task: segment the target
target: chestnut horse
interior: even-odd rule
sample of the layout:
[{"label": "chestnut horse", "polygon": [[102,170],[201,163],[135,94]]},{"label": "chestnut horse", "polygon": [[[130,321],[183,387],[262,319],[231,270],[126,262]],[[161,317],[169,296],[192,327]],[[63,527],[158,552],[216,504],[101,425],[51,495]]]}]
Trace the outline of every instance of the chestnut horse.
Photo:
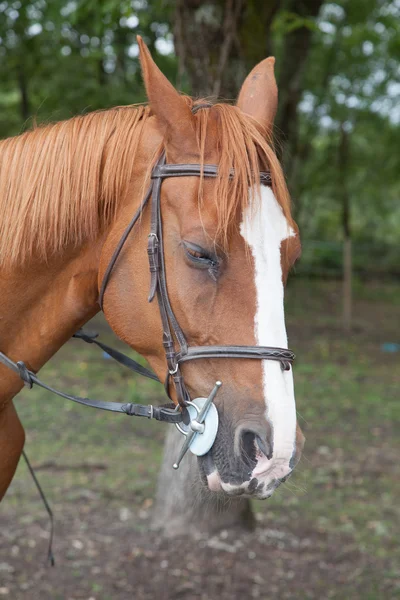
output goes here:
[{"label": "chestnut horse", "polygon": [[[244,82],[235,106],[219,103],[193,113],[196,102],[179,94],[155,65],[144,42],[139,38],[141,64],[149,105],[117,107],[38,128],[0,143],[0,351],[15,361],[21,360],[36,373],[82,325],[99,312],[99,285],[118,241],[145,194],[152,168],[164,148],[168,163],[218,164],[217,178],[186,176],[164,180],[161,195],[165,263],[169,297],[175,315],[189,343],[194,346],[221,345],[276,346],[287,348],[282,294],[289,269],[300,253],[299,232],[290,214],[290,203],[282,171],[272,148],[271,135],[277,104],[277,89],[274,76],[274,58],[268,58],[256,66]],[[217,378],[225,382],[216,400],[220,426],[213,447],[197,464],[208,489],[233,495],[243,493],[266,499],[292,471],[300,456],[304,438],[297,424],[292,371],[282,369],[277,361],[223,358],[198,360],[183,365],[185,382],[191,397],[207,396]],[[165,362],[160,315],[156,303],[148,303],[149,276],[146,249],[151,216],[146,208],[124,247],[107,286],[103,306],[105,317],[116,334],[147,359],[161,381],[165,375]],[[14,474],[24,443],[24,432],[12,401],[24,384],[18,376],[0,364],[0,498],[4,495]],[[270,170],[273,189],[260,184],[260,170]]]}]

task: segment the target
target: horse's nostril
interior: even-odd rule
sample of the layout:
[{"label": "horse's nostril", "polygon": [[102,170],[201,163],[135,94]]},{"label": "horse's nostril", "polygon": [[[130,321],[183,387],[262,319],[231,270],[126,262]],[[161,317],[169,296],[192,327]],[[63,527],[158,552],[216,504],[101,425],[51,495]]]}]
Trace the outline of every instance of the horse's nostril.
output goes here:
[{"label": "horse's nostril", "polygon": [[251,431],[246,430],[242,432],[241,441],[241,452],[244,463],[253,469],[256,463],[256,452],[255,441],[256,435]]},{"label": "horse's nostril", "polygon": [[245,429],[240,432],[240,453],[242,459],[246,465],[253,469],[261,454],[269,460],[272,458],[273,452],[272,440],[270,441],[267,434],[264,432]]}]

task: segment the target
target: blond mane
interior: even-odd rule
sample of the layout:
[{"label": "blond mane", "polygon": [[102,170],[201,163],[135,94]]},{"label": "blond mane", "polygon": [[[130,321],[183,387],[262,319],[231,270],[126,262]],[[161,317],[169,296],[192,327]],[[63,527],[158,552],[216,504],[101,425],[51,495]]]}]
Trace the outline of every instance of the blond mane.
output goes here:
[{"label": "blond mane", "polygon": [[[214,194],[215,203],[217,208],[217,235],[220,241],[226,249],[229,245],[229,234],[232,226],[240,223],[242,213],[247,208],[250,199],[249,186],[260,191],[260,170],[270,171],[272,179],[272,187],[274,194],[281,206],[289,225],[293,224],[291,213],[291,203],[283,172],[273,148],[272,137],[266,138],[265,132],[258,122],[242,112],[238,107],[223,103],[212,104],[211,110],[200,110],[196,115],[197,124],[196,129],[202,165],[204,161],[204,156],[206,145],[207,122],[214,117],[217,123],[218,137],[217,141],[218,165],[218,176]],[[231,169],[234,169],[234,176],[230,179]],[[193,104],[192,99],[188,99],[189,104]],[[205,102],[201,100],[194,104]]]},{"label": "blond mane", "polygon": [[[143,105],[136,105],[95,112],[58,123],[36,128],[19,136],[0,141],[0,265],[23,265],[33,254],[45,260],[67,247],[95,239],[103,228],[110,224],[115,217],[119,201],[123,198],[132,175],[136,150],[144,127],[150,114],[150,107]],[[291,222],[289,197],[281,168],[270,143],[266,140],[258,124],[235,107],[227,104],[216,104],[211,108],[218,124],[219,175],[215,189],[218,217],[218,231],[225,245],[228,240],[230,227],[237,219],[237,215],[247,206],[249,185],[259,182],[260,165],[271,170],[274,192],[287,218]],[[195,116],[196,130],[202,162],[205,155],[207,126],[211,110],[200,110]],[[235,177],[229,181],[230,168],[235,168]],[[188,105],[193,106],[193,99],[187,98]]]}]

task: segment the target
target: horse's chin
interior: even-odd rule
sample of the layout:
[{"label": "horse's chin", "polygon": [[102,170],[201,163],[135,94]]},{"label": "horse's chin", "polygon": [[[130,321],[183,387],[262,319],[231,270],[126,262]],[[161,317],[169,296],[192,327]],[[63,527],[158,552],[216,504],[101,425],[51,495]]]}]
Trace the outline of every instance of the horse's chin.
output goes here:
[{"label": "horse's chin", "polygon": [[[247,480],[239,484],[227,482],[222,480],[214,461],[211,450],[205,455],[198,458],[198,462],[200,477],[203,484],[204,494],[221,495],[231,497],[236,497],[240,496],[249,498],[266,499],[270,498],[276,489],[289,478],[293,470],[289,468],[280,473],[281,477],[275,476],[265,477],[264,473],[257,475],[260,471],[260,465],[258,463]],[[265,456],[260,458],[267,460]],[[262,463],[262,460],[257,461]]]},{"label": "horse's chin", "polygon": [[245,486],[231,486],[222,482],[221,478],[212,456],[212,451],[209,451],[208,453],[198,458],[198,462],[201,479],[204,485],[206,494],[209,493],[213,495],[220,494],[230,496],[236,496],[240,495],[251,496],[252,494],[246,492]]}]

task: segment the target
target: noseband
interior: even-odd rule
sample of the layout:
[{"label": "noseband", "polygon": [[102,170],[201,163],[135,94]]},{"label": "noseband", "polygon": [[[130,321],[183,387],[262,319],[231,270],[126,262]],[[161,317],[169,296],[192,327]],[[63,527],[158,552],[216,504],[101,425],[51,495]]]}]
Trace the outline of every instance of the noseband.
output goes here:
[{"label": "noseband", "polygon": [[[177,400],[184,415],[190,398],[181,370],[181,364],[192,360],[221,358],[228,359],[250,359],[279,361],[283,370],[288,370],[296,355],[291,350],[275,347],[230,345],[226,346],[190,346],[173,312],[169,298],[167,286],[161,213],[161,186],[164,179],[174,177],[202,176],[215,178],[218,174],[218,166],[209,164],[166,164],[165,151],[152,170],[151,185],[142,203],[125,230],[111,258],[104,275],[99,294],[99,303],[103,310],[104,296],[112,271],[130,233],[151,198],[151,222],[147,248],[151,278],[150,280],[149,303],[156,295],[163,328],[163,344],[165,352],[167,367],[165,386],[168,396],[170,379],[174,384]],[[271,185],[270,172],[260,172],[261,183]],[[176,351],[176,343],[180,349]]]}]

